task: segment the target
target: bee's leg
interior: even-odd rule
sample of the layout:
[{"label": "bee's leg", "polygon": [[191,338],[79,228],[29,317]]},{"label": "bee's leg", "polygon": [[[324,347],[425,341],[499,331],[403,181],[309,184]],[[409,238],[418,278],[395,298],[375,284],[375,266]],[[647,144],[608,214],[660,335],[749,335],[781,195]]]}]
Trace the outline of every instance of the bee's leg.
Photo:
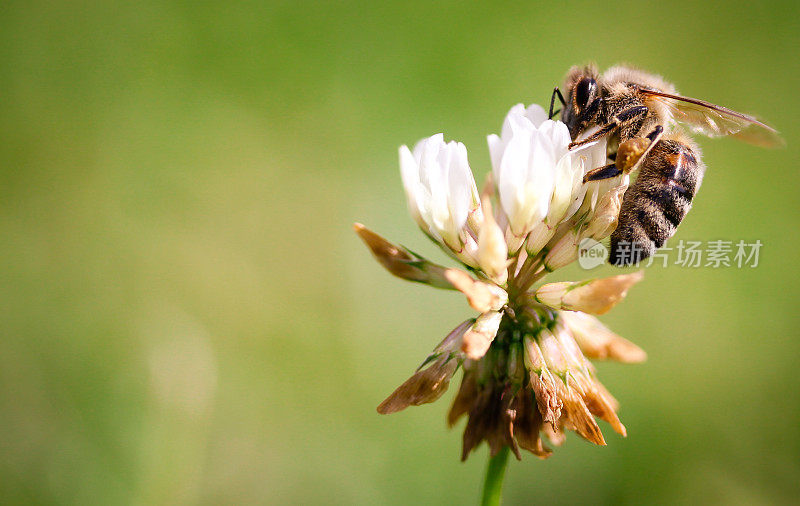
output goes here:
[{"label": "bee's leg", "polygon": [[616,177],[623,173],[617,166],[615,162],[611,164],[594,169],[586,173],[583,179],[583,183]]},{"label": "bee's leg", "polygon": [[662,134],[664,129],[661,125],[656,125],[656,127],[645,137],[651,140],[654,146],[658,139],[659,140]]},{"label": "bee's leg", "polygon": [[591,170],[583,177],[583,182],[595,181],[618,176],[623,173],[627,174],[633,171],[648,152],[653,148],[660,138],[663,132],[663,126],[657,125],[647,136],[630,139],[621,143],[617,151],[614,163]]},{"label": "bee's leg", "polygon": [[612,118],[607,124],[603,126],[596,132],[585,139],[570,143],[569,148],[570,149],[593,142],[608,134],[616,128],[620,127],[622,124],[642,118],[647,114],[648,108],[643,105],[637,105],[624,110]]},{"label": "bee's leg", "polygon": [[562,107],[567,105],[566,104],[565,100],[558,87],[555,87],[551,96],[551,98],[548,118],[551,119],[560,111],[560,109],[554,112],[555,98],[558,97],[562,105]]},{"label": "bee's leg", "polygon": [[572,149],[589,143],[594,142],[599,139],[608,134],[618,126],[615,122],[610,122],[605,125],[593,134],[585,139],[578,141],[574,141],[569,144],[568,149]]}]

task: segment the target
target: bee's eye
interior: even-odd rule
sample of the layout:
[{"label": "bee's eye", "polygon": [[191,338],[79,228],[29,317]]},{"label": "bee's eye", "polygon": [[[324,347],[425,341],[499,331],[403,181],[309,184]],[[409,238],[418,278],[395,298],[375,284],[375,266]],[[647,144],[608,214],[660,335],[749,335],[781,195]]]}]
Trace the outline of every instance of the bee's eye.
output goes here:
[{"label": "bee's eye", "polygon": [[596,96],[597,86],[596,81],[591,78],[582,78],[577,84],[575,88],[575,101],[576,105],[580,110],[585,109],[591,100]]}]

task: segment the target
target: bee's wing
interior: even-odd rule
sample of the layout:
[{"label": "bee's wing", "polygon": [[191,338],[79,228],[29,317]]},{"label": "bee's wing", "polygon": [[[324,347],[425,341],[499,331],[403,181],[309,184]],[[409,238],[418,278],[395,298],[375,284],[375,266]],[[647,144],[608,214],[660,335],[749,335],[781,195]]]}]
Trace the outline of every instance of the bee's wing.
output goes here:
[{"label": "bee's wing", "polygon": [[751,144],[764,147],[778,147],[784,145],[784,141],[776,130],[753,117],[707,102],[697,99],[679,96],[648,89],[639,89],[643,94],[664,105],[670,110],[675,120],[688,126],[693,132],[698,133],[711,137],[730,136]]}]

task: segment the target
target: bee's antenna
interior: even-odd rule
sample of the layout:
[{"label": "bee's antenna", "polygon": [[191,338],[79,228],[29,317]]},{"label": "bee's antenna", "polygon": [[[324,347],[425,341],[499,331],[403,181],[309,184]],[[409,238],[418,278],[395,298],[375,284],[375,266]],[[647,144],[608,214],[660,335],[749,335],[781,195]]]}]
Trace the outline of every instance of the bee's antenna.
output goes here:
[{"label": "bee's antenna", "polygon": [[560,109],[554,112],[555,98],[558,97],[563,107],[567,105],[564,98],[558,87],[555,87],[551,96],[551,98],[548,119],[552,119],[554,115],[560,113]]}]

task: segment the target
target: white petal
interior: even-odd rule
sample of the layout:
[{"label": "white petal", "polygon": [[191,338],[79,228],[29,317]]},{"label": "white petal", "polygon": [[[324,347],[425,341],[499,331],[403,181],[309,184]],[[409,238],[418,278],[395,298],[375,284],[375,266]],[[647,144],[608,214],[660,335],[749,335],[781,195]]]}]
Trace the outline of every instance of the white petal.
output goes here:
[{"label": "white petal", "polygon": [[542,219],[546,216],[552,194],[555,177],[555,162],[552,151],[552,146],[547,144],[547,139],[541,135],[537,135],[534,142],[533,151],[529,168],[530,174],[529,178],[535,186],[535,191],[537,202],[535,203],[536,209],[534,216],[538,219]]},{"label": "white petal", "polygon": [[528,162],[531,148],[530,136],[518,135],[511,139],[506,147],[501,163],[501,178],[496,182],[500,198],[501,205],[516,233],[520,233],[520,219],[518,212],[523,189],[526,183],[526,177],[528,173]]},{"label": "white petal", "polygon": [[534,126],[538,128],[541,124],[548,120],[548,116],[544,109],[540,105],[536,104],[532,104],[526,109],[525,114],[527,118],[531,121]]},{"label": "white petal", "polygon": [[505,148],[505,144],[496,134],[492,134],[487,137],[488,148],[489,147],[492,169],[495,181],[498,181],[500,177],[500,169],[503,152]]},{"label": "white petal", "polygon": [[417,162],[409,149],[405,144],[399,148],[399,157],[402,181],[407,193],[411,194],[419,180],[419,166]]},{"label": "white petal", "polygon": [[504,121],[501,133],[501,137],[505,140],[509,139],[516,131],[524,130],[527,125],[531,125],[529,120],[524,116],[525,112],[525,108],[523,104],[519,103],[511,108]]},{"label": "white petal", "polygon": [[409,212],[414,220],[418,225],[422,226],[424,222],[419,209],[418,194],[420,186],[419,175],[419,167],[417,162],[408,147],[404,145],[399,148],[401,175],[407,199],[407,204]]},{"label": "white petal", "polygon": [[453,226],[460,231],[466,222],[469,212],[471,209],[475,185],[473,176],[468,164],[466,148],[462,143],[455,143],[447,146],[452,149],[449,170],[449,186],[450,208],[452,215]]},{"label": "white petal", "polygon": [[548,212],[548,223],[551,227],[557,225],[572,202],[572,195],[574,188],[574,181],[577,176],[575,172],[570,154],[566,154],[559,161],[557,165],[553,194],[550,208]]},{"label": "white petal", "polygon": [[556,156],[559,158],[565,155],[571,140],[568,128],[565,124],[559,121],[554,124],[553,134],[552,136],[554,145],[556,149]]}]

